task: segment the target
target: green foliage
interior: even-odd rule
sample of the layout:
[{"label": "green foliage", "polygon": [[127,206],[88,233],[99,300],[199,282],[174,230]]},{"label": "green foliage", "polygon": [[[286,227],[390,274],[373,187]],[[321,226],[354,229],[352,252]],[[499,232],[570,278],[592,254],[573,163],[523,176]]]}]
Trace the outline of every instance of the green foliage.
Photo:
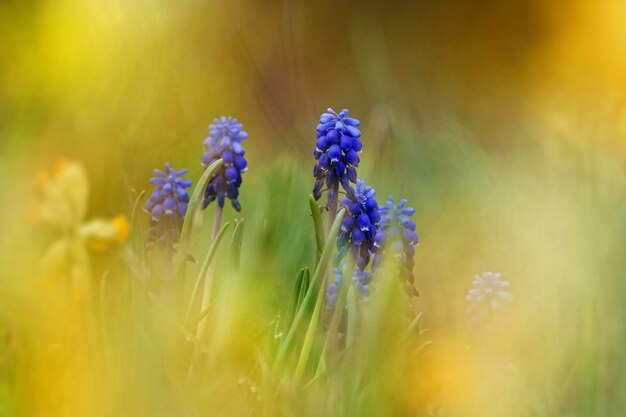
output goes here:
[{"label": "green foliage", "polygon": [[232,268],[235,273],[239,271],[241,259],[241,249],[243,240],[244,226],[244,219],[239,219],[241,220],[236,220],[231,243],[231,264]]},{"label": "green foliage", "polygon": [[313,220],[316,242],[316,257],[315,264],[318,263],[323,252],[325,244],[324,228],[319,205],[311,194],[309,197],[309,203],[311,211],[312,220]]},{"label": "green foliage", "polygon": [[275,370],[279,370],[283,362],[288,351],[293,345],[295,333],[309,305],[315,301],[315,308],[309,324],[307,332],[302,349],[302,354],[306,360],[310,351],[314,333],[319,320],[321,305],[323,297],[315,296],[316,291],[322,292],[325,288],[327,270],[335,247],[334,242],[336,241],[343,217],[345,213],[345,208],[338,212],[337,216],[330,229],[320,260],[317,264],[307,292],[300,306],[297,311],[292,324],[281,343],[279,347],[274,365]]},{"label": "green foliage", "polygon": [[222,165],[223,161],[219,159],[206,168],[195,187],[189,201],[187,210],[181,231],[180,244],[182,255],[182,262],[185,263],[190,252],[191,243],[192,243],[191,239],[193,231],[194,222],[196,218],[197,213],[200,208],[205,189],[209,181],[217,169]]}]

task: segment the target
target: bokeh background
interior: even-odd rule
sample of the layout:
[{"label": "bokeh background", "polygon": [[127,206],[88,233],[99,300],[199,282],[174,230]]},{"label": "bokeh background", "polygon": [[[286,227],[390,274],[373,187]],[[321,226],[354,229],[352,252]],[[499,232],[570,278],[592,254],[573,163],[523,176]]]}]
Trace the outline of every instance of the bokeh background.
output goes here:
[{"label": "bokeh background", "polygon": [[[345,108],[361,120],[364,148],[359,175],[378,191],[379,201],[406,196],[415,208],[420,238],[415,271],[422,296],[416,302],[433,342],[423,365],[403,390],[430,415],[532,416],[620,416],[626,406],[626,25],[626,3],[619,1],[363,1],[172,1],[5,0],[0,3],[0,241],[0,415],[42,415],[48,401],[41,380],[67,393],[81,375],[58,382],[54,372],[44,376],[29,358],[46,345],[35,336],[41,314],[36,295],[38,260],[52,237],[27,218],[36,174],[62,156],[85,164],[90,183],[88,217],[129,214],[138,191],[146,189],[152,168],[167,162],[189,169],[194,181],[201,173],[200,158],[208,124],[217,116],[233,115],[243,123],[251,138],[245,143],[250,170],[245,174],[241,200],[247,225],[243,264],[255,272],[254,289],[259,323],[270,321],[300,267],[312,263],[314,243],[306,199],[311,189],[315,124],[326,107]],[[466,328],[464,297],[475,273],[497,270],[510,282],[515,301],[497,334],[485,334]],[[119,262],[114,254],[98,254],[94,261],[96,271]],[[162,396],[167,390],[155,383],[145,395]],[[57,400],[58,410],[76,401],[70,396]]]}]

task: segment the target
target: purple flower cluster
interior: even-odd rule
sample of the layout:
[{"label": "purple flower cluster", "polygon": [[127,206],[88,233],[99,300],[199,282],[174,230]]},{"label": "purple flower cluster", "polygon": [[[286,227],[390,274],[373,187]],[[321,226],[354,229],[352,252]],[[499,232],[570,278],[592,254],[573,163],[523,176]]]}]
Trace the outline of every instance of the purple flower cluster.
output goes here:
[{"label": "purple flower cluster", "polygon": [[353,193],[350,183],[357,183],[357,168],[360,161],[359,154],[362,150],[361,133],[358,128],[360,121],[354,118],[347,117],[348,113],[347,108],[337,113],[330,107],[320,118],[320,122],[317,126],[317,138],[314,156],[317,161],[313,170],[313,174],[316,179],[313,189],[313,196],[317,201],[321,196],[322,188],[325,183],[328,190],[328,204],[334,203],[338,197],[339,183],[349,196]]},{"label": "purple flower cluster", "polygon": [[343,273],[340,264],[333,269],[333,277],[334,277],[333,281],[328,284],[326,290],[326,307],[330,309],[330,308],[334,308],[333,307],[337,298],[339,289],[343,280]]},{"label": "purple flower cluster", "polygon": [[410,295],[418,296],[419,294],[414,285],[414,273],[413,275],[415,247],[419,242],[419,238],[416,232],[416,224],[410,217],[415,213],[415,209],[411,207],[407,207],[407,200],[403,199],[396,205],[392,196],[390,196],[386,204],[379,209],[382,218],[380,230],[375,238],[375,246],[379,249],[373,261],[375,269],[380,262],[383,251],[399,258],[401,263],[400,278],[404,284],[405,291]]},{"label": "purple flower cluster", "polygon": [[[326,306],[329,310],[333,308],[338,294],[339,289],[343,280],[343,268],[346,264],[342,262],[333,269],[334,280],[327,286],[326,293]],[[352,277],[352,282],[356,285],[360,295],[365,298],[369,293],[369,284],[374,275],[371,272],[360,269],[357,265],[354,269]]]},{"label": "purple flower cluster", "polygon": [[243,130],[243,126],[236,118],[223,116],[218,119],[214,119],[214,123],[209,126],[209,136],[204,140],[205,152],[202,157],[202,164],[205,169],[216,160],[223,159],[223,164],[216,172],[210,180],[205,191],[202,205],[203,209],[216,199],[220,208],[224,206],[225,198],[229,198],[235,210],[240,211],[241,206],[238,200],[240,187],[242,183],[242,173],[247,170],[247,162],[245,158],[245,151],[241,143],[249,135]]},{"label": "purple flower cluster", "polygon": [[156,187],[147,201],[144,208],[150,215],[150,228],[148,238],[148,243],[158,244],[162,248],[173,245],[178,241],[184,218],[189,200],[189,196],[187,190],[192,184],[190,179],[180,178],[187,173],[186,168],[178,171],[172,168],[169,163],[165,163],[165,170],[154,169],[155,176],[148,181]]},{"label": "purple flower cluster", "polygon": [[375,190],[365,184],[363,180],[357,180],[354,192],[341,201],[342,206],[346,208],[346,213],[343,219],[338,238],[339,257],[341,257],[349,250],[357,266],[360,270],[364,271],[370,260],[371,255],[375,253],[377,249],[375,245],[375,238],[378,234],[381,217],[377,203],[375,199]]}]

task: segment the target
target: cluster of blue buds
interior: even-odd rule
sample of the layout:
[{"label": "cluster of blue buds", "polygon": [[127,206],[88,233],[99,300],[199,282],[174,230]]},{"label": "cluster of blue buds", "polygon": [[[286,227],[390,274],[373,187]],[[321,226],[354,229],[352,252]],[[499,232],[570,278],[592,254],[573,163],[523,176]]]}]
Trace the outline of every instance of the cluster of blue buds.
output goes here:
[{"label": "cluster of blue buds", "polygon": [[238,200],[240,187],[242,183],[242,173],[247,170],[247,162],[244,156],[245,151],[241,143],[249,135],[243,130],[243,126],[236,118],[223,116],[215,120],[209,127],[209,135],[204,142],[206,150],[202,157],[202,164],[205,169],[216,160],[223,159],[223,164],[216,172],[210,180],[205,191],[202,205],[203,209],[216,199],[219,207],[223,207],[226,197],[230,199],[232,205],[236,211],[241,211],[241,206]]},{"label": "cluster of blue buds", "polygon": [[339,289],[343,280],[343,274],[340,264],[333,269],[333,277],[334,277],[333,281],[329,283],[326,289],[326,307],[330,309],[334,307],[335,302],[337,298]]},{"label": "cluster of blue buds", "polygon": [[150,215],[150,228],[148,238],[148,247],[157,244],[162,248],[173,245],[178,242],[185,214],[186,214],[189,197],[187,190],[192,184],[190,179],[180,178],[187,173],[187,169],[175,170],[166,162],[164,170],[154,169],[155,176],[148,181],[156,187],[147,201],[144,208]]},{"label": "cluster of blue buds", "polygon": [[317,201],[321,196],[322,188],[325,183],[328,190],[328,201],[330,205],[337,200],[339,183],[349,196],[354,192],[349,183],[357,183],[357,168],[360,161],[359,154],[362,150],[361,133],[358,128],[360,121],[354,118],[347,117],[348,113],[347,108],[337,114],[331,107],[320,116],[320,122],[317,126],[317,138],[314,156],[317,161],[313,170],[313,174],[316,179],[313,189],[313,196]]},{"label": "cluster of blue buds", "polygon": [[401,267],[400,274],[400,278],[404,284],[405,291],[412,296],[420,295],[414,285],[414,275],[413,275],[415,247],[419,242],[419,238],[416,232],[416,224],[410,217],[415,213],[415,209],[411,207],[407,207],[407,200],[403,199],[396,205],[392,196],[390,196],[386,204],[378,209],[382,217],[380,230],[375,238],[375,246],[379,249],[375,256],[373,263],[375,268],[379,265],[381,256],[384,249],[393,256],[400,258]]},{"label": "cluster of blue buds", "polygon": [[356,188],[353,193],[342,200],[342,206],[346,208],[346,213],[343,219],[337,241],[340,259],[349,249],[358,268],[363,272],[370,261],[370,256],[376,252],[375,238],[378,233],[381,220],[381,215],[375,198],[376,192],[370,187],[365,185],[364,180],[357,180],[356,184]]},{"label": "cluster of blue buds", "polygon": [[[336,301],[337,301],[337,295],[343,281],[343,272],[342,268],[346,265],[342,262],[333,269],[334,280],[326,288],[326,308],[333,309]],[[356,284],[360,295],[364,297],[369,294],[369,284],[373,277],[372,273],[364,270],[356,266],[352,275],[352,282]]]},{"label": "cluster of blue buds", "polygon": [[[343,280],[343,274],[342,267],[346,265],[342,262],[333,269],[334,280],[327,286],[326,293],[326,307],[330,309],[334,308],[335,301],[336,301],[339,289]],[[359,293],[363,298],[369,294],[369,284],[374,276],[371,272],[360,269],[357,265],[354,269],[352,278],[352,282],[356,284]]]}]

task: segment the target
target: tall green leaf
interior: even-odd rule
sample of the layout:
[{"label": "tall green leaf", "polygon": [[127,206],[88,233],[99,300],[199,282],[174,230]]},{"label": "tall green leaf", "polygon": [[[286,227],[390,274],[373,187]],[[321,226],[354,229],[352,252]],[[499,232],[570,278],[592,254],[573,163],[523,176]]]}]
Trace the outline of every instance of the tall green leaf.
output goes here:
[{"label": "tall green leaf", "polygon": [[312,216],[314,226],[316,241],[316,266],[319,261],[324,249],[325,241],[323,220],[321,214],[320,209],[317,202],[311,194],[309,197],[309,204]]},{"label": "tall green leaf", "polygon": [[180,247],[182,251],[182,259],[183,265],[185,265],[189,254],[191,243],[191,236],[193,229],[193,224],[197,210],[199,209],[204,192],[209,181],[213,175],[222,164],[224,160],[218,159],[209,166],[206,169],[200,178],[191,196],[183,223],[180,239]]},{"label": "tall green leaf", "polygon": [[284,330],[287,331],[293,322],[297,309],[301,305],[310,284],[310,273],[308,268],[305,267],[300,270],[294,286],[292,296],[283,322]]},{"label": "tall green leaf", "polygon": [[[316,284],[321,279],[322,281],[320,285],[321,288],[325,287],[325,280],[327,269],[329,265],[332,253],[335,246],[335,242],[345,213],[345,209],[341,209],[334,221],[328,235],[323,251],[307,292],[302,303],[299,307],[289,330],[278,351],[273,370],[277,370],[282,364],[289,349],[292,345],[296,330],[303,317],[308,305],[314,301],[314,293],[318,287]],[[311,321],[319,319],[319,316],[314,318],[312,317]]]},{"label": "tall green leaf", "polygon": [[236,273],[238,272],[240,266],[241,254],[241,250],[243,238],[244,228],[244,218],[236,222],[231,243],[231,259],[233,271]]},{"label": "tall green leaf", "polygon": [[[210,290],[205,287],[210,285],[210,278],[208,275],[208,271],[218,247],[225,233],[229,226],[228,222],[223,225],[209,249],[200,270],[196,279],[188,305],[185,317],[185,324],[189,321],[192,311],[197,299],[200,288],[204,282],[205,289],[204,294],[210,294]],[[203,297],[203,301],[202,304],[208,304]],[[204,305],[202,309],[208,308],[208,305]]]}]

